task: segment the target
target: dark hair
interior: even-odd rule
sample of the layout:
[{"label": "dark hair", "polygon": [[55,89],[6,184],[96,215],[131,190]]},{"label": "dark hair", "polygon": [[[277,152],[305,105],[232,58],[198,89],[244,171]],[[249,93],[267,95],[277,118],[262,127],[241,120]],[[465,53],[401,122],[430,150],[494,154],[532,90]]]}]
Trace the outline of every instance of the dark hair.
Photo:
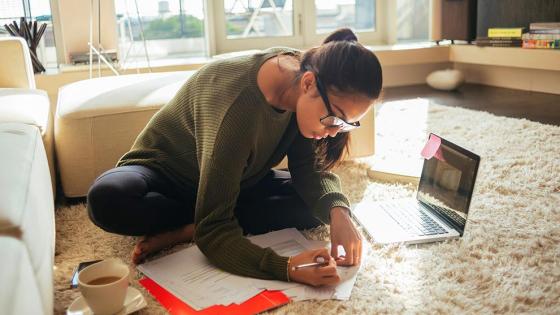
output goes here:
[{"label": "dark hair", "polygon": [[[357,38],[353,31],[347,28],[341,28],[327,36],[322,45],[308,50],[301,56],[300,73],[311,70],[321,81],[327,90],[331,89],[343,93],[356,93],[364,95],[371,99],[379,98],[382,88],[382,71],[380,63],[374,53],[359,43]],[[350,138],[348,133],[339,133],[334,137],[328,137],[315,142],[316,164],[318,168],[324,171],[331,169],[341,161],[348,150]]]}]

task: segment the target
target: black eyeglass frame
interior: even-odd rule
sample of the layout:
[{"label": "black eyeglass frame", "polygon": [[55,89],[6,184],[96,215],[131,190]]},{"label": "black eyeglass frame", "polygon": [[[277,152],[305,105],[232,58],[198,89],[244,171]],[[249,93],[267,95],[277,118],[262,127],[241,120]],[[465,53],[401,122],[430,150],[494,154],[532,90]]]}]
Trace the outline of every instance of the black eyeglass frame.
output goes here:
[{"label": "black eyeglass frame", "polygon": [[[333,111],[324,86],[316,73],[315,73],[316,85],[319,93],[327,109],[328,114],[320,119],[321,124],[327,127],[334,127],[341,128],[339,132],[348,132],[352,130],[356,129],[360,127],[360,122],[358,121],[350,123],[339,117],[335,115],[334,111]],[[343,123],[340,125],[330,125],[323,122],[330,117]]]}]

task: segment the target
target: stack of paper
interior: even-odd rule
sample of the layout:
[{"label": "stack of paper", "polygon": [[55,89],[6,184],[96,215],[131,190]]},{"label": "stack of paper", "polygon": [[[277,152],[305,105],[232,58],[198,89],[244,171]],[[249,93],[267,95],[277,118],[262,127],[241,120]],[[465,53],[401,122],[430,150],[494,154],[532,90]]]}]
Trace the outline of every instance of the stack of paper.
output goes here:
[{"label": "stack of paper", "polygon": [[[314,299],[333,299],[346,300],[350,297],[360,266],[348,267],[337,267],[342,280],[337,286],[316,288],[301,284],[290,282],[263,280],[234,275],[223,271],[213,266],[195,245],[164,257],[139,265],[138,269],[162,287],[173,294],[196,310],[201,310],[216,305],[240,304],[266,290],[279,290],[295,301]],[[296,255],[305,250],[329,246],[328,242],[318,241],[309,241],[296,229],[286,229],[248,238],[254,243],[264,248],[270,247],[280,255],[287,256]]]}]

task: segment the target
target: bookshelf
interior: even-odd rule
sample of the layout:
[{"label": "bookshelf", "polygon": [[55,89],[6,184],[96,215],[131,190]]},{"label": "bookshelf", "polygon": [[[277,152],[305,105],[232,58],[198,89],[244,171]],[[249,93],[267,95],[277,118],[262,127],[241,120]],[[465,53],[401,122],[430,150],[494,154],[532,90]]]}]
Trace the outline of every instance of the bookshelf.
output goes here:
[{"label": "bookshelf", "polygon": [[451,45],[449,48],[449,61],[459,63],[477,64],[486,65],[545,70],[560,71],[560,50],[556,49],[525,49],[517,47],[478,47],[474,45]]}]

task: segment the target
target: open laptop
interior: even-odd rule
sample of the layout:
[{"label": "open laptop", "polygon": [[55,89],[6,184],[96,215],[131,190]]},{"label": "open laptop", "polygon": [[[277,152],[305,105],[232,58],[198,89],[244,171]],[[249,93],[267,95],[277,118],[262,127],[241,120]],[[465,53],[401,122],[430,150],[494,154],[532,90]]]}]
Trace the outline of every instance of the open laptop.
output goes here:
[{"label": "open laptop", "polygon": [[433,157],[425,157],[416,198],[377,202],[362,202],[353,207],[353,215],[376,243],[401,243],[410,244],[445,240],[462,236],[467,222],[468,213],[480,160],[479,156],[434,134],[430,134],[427,146],[433,143]]}]

